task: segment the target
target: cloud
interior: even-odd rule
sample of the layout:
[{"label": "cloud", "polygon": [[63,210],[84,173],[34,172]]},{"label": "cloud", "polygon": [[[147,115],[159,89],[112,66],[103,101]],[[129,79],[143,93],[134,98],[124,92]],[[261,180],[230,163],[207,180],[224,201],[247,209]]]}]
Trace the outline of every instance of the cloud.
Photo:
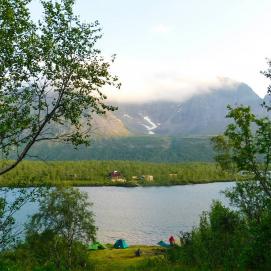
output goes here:
[{"label": "cloud", "polygon": [[122,86],[121,90],[114,91],[107,89],[106,93],[109,99],[113,101],[120,102],[140,103],[144,102],[159,101],[161,100],[181,102],[186,100],[194,95],[211,92],[224,87],[235,89],[233,88],[240,83],[233,80],[227,79],[223,77],[212,76],[202,73],[200,77],[199,74],[185,74],[184,72],[180,72],[178,68],[172,62],[170,67],[164,63],[164,65],[158,65],[155,63],[148,63],[147,61],[131,60],[123,63],[113,72],[119,75]]},{"label": "cloud", "polygon": [[212,78],[207,78],[203,79],[186,76],[169,74],[163,73],[165,74],[157,74],[151,79],[147,85],[148,92],[145,92],[146,94],[141,95],[142,99],[147,101],[154,100],[160,100],[175,101],[179,102],[184,101],[190,98],[195,95],[206,93],[220,89],[223,87],[226,87],[233,90],[238,83],[232,80],[218,77]]},{"label": "cloud", "polygon": [[158,24],[154,26],[151,29],[152,32],[157,33],[161,33],[163,34],[168,33],[172,31],[172,28],[171,27],[164,24]]}]

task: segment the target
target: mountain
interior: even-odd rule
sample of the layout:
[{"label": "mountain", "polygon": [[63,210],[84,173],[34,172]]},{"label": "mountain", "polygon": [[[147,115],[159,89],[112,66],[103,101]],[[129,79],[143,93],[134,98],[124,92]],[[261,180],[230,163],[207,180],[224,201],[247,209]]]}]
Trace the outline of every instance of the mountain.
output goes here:
[{"label": "mountain", "polygon": [[93,137],[98,138],[103,138],[118,137],[127,136],[131,135],[131,133],[120,119],[112,112],[107,112],[106,115],[96,115],[93,117],[92,124],[92,133]]},{"label": "mountain", "polygon": [[213,89],[206,93],[196,95],[185,101],[181,102],[164,101],[148,102],[140,104],[138,103],[121,103],[116,105],[120,108],[115,114],[124,124],[130,132],[136,135],[145,134],[153,134],[167,136],[193,136],[212,135],[222,133],[229,121],[225,117],[227,113],[227,105],[237,106],[238,105],[249,105],[257,115],[261,115],[265,112],[260,105],[263,101],[249,86],[243,83],[239,83],[234,86]]},{"label": "mountain", "polygon": [[[176,101],[160,101],[146,102],[141,104],[137,103],[123,103],[117,104],[119,110],[114,112],[110,112],[105,116],[95,116],[93,120],[93,140],[90,147],[86,147],[82,146],[75,150],[70,145],[47,143],[36,145],[31,152],[31,156],[49,160],[133,160],[153,162],[173,162],[202,161],[213,161],[214,153],[209,136],[223,132],[230,120],[225,118],[228,104],[233,106],[242,105],[249,105],[257,115],[263,116],[266,110],[261,107],[263,101],[248,85],[241,83],[214,89],[194,96],[182,102]],[[270,96],[264,98],[266,102]]]}]

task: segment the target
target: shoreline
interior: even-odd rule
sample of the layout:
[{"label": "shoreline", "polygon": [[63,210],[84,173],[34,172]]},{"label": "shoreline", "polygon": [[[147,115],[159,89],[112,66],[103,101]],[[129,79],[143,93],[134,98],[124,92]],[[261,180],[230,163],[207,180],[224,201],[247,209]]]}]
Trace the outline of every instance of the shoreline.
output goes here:
[{"label": "shoreline", "polygon": [[176,186],[197,185],[209,184],[218,183],[223,183],[228,182],[230,183],[238,181],[236,180],[230,180],[226,179],[228,180],[220,180],[198,181],[188,182],[169,184],[159,184],[161,183],[154,184],[156,183],[150,184],[134,184],[128,183],[125,185],[122,183],[118,184],[118,183],[114,184],[110,183],[94,183],[96,184],[90,183],[84,183],[64,180],[56,183],[44,182],[41,181],[39,184],[38,182],[28,183],[21,182],[15,183],[5,182],[0,181],[0,188],[23,188],[44,187],[53,187],[62,186],[83,187],[111,187],[130,188],[134,188],[139,187],[143,188],[154,187],[171,187]]}]

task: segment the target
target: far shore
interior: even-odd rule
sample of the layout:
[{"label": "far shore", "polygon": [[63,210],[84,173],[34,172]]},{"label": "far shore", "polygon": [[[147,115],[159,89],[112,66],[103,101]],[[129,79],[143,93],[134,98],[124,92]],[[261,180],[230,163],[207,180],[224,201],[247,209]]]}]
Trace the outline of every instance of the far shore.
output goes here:
[{"label": "far shore", "polygon": [[152,163],[133,161],[112,161],[50,161],[46,162],[38,161],[24,161],[12,171],[4,175],[0,176],[0,187],[20,187],[43,186],[58,186],[95,187],[109,186],[126,187],[141,187],[164,186],[186,185],[197,184],[203,184],[219,182],[232,182],[238,180],[240,177],[224,171],[216,163],[199,163],[195,162],[185,163]]},{"label": "far shore", "polygon": [[90,184],[86,181],[74,182],[76,181],[70,181],[64,180],[66,181],[60,181],[56,183],[49,182],[43,183],[38,182],[28,183],[21,182],[15,183],[10,183],[10,181],[6,182],[1,180],[0,187],[15,187],[19,188],[24,187],[38,187],[47,186],[51,187],[60,186],[86,187],[118,187],[127,188],[146,187],[144,188],[151,187],[166,187],[179,186],[192,185],[207,184],[216,183],[231,182],[235,182],[235,180],[210,180],[187,182],[183,183],[167,184],[156,183],[148,184],[138,184],[129,182],[125,183],[102,183],[104,184],[98,183],[96,184],[92,182]]}]

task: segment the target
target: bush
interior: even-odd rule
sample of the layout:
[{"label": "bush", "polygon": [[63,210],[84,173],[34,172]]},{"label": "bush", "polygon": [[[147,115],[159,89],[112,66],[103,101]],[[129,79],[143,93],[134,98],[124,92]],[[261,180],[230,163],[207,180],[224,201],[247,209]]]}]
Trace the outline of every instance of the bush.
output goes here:
[{"label": "bush", "polygon": [[[80,242],[74,242],[71,253],[68,253],[67,248],[67,240],[58,235],[51,231],[46,231],[40,234],[36,233],[37,234],[28,235],[24,243],[21,247],[17,249],[17,254],[22,253],[26,254],[27,256],[28,265],[32,267],[32,268],[28,270],[64,270],[90,270],[91,266],[88,257],[88,252],[85,246]],[[26,261],[17,255],[18,258],[21,258],[20,261]],[[55,253],[57,249],[58,253]],[[72,266],[69,264],[72,263]]]},{"label": "bush", "polygon": [[253,221],[250,223],[248,243],[247,247],[245,249],[246,255],[246,261],[247,265],[250,269],[259,270],[270,270],[271,264],[271,226],[270,228],[271,222],[271,213],[270,209],[262,214],[260,221]]},{"label": "bush", "polygon": [[270,209],[263,213],[256,219],[249,220],[240,213],[225,207],[219,202],[214,202],[209,213],[203,213],[201,217],[199,226],[190,232],[183,235],[183,246],[172,249],[168,251],[168,259],[172,262],[180,262],[204,270],[270,270],[271,262],[271,213]]},{"label": "bush", "polygon": [[225,207],[219,202],[214,202],[210,212],[202,214],[199,227],[194,229],[190,234],[186,234],[184,238],[184,245],[181,247],[169,252],[169,256],[171,260],[180,260],[187,264],[199,266],[204,270],[213,270],[219,268],[223,268],[226,270],[243,270],[242,257],[242,251],[246,241],[247,230],[239,213],[231,210]]}]

